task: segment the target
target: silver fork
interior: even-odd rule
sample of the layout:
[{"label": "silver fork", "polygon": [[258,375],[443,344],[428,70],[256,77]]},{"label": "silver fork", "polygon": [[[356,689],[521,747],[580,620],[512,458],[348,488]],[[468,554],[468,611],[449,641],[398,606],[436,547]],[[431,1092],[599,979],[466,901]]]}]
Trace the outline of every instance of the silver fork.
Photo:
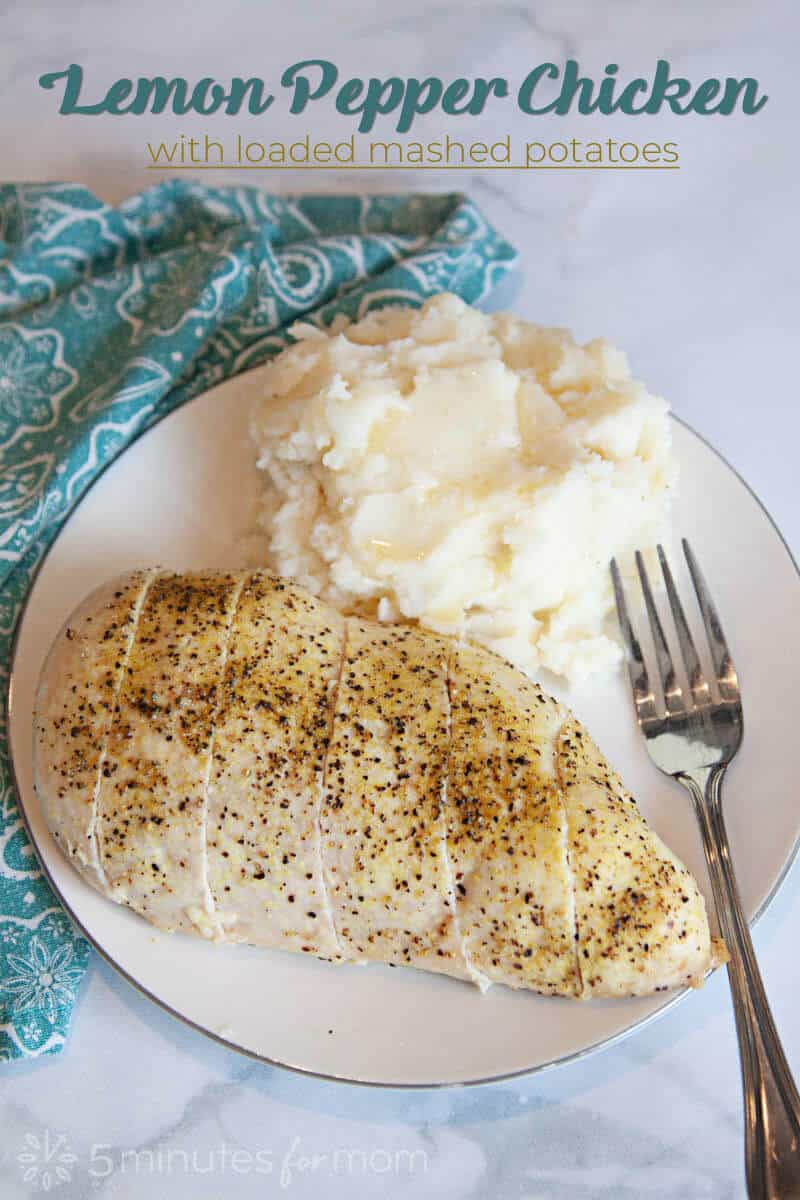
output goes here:
[{"label": "silver fork", "polygon": [[642,556],[637,551],[636,562],[655,650],[658,680],[651,686],[641,646],[631,624],[617,561],[612,560],[611,569],[618,614],[626,650],[637,718],[651,759],[660,770],[680,782],[691,794],[701,831],[720,928],[729,953],[728,972],[733,1001],[741,1062],[745,1116],[745,1162],[748,1193],[751,1200],[773,1200],[800,1197],[800,1101],[770,1010],[737,889],[722,810],[722,783],[727,767],[739,749],[744,732],[739,682],[715,607],[692,550],[685,538],[682,544],[702,616],[713,663],[716,689],[706,680],[664,551],[659,545],[658,554],[688,684],[688,692],[680,681],[665,637]]}]

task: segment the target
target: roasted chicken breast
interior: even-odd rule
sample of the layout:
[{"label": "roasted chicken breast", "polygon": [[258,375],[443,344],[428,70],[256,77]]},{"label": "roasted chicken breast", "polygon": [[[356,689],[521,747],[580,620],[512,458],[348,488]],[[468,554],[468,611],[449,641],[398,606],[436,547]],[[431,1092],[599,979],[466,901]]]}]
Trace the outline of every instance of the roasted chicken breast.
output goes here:
[{"label": "roasted chicken breast", "polygon": [[301,588],[266,571],[174,573],[135,572],[98,590],[71,617],[51,650],[40,681],[35,722],[35,782],[50,828],[65,854],[93,887],[160,927],[346,961],[374,961],[425,968],[464,979],[577,997],[638,995],[699,982],[720,953],[710,937],[703,899],[692,876],[644,822],[635,804],[584,729],[565,708],[511,666],[485,650],[404,626],[386,626],[343,616]]}]

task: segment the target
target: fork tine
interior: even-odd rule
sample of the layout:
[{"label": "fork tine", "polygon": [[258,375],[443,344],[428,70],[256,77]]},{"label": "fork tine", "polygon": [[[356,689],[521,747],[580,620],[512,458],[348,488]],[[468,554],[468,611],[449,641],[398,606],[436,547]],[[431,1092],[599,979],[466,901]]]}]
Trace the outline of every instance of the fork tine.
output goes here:
[{"label": "fork tine", "polygon": [[721,697],[723,701],[738,702],[740,698],[738,679],[716,610],[700,568],[687,540],[682,538],[682,545],[700,608],[708,640]]},{"label": "fork tine", "polygon": [[670,652],[653,596],[642,554],[636,550],[635,559],[644,597],[647,614],[652,634],[666,710],[670,714],[682,713],[685,711],[682,692],[677,680]]},{"label": "fork tine", "polygon": [[708,704],[711,698],[710,690],[702,670],[702,666],[698,655],[663,547],[659,543],[657,551],[683,659],[689,682],[690,688],[695,704],[699,706]]},{"label": "fork tine", "polygon": [[626,651],[626,656],[637,716],[640,724],[645,721],[657,719],[658,713],[653,693],[650,686],[646,667],[640,644],[633,629],[630,619],[621,578],[616,560],[612,558],[610,566],[619,622]]}]

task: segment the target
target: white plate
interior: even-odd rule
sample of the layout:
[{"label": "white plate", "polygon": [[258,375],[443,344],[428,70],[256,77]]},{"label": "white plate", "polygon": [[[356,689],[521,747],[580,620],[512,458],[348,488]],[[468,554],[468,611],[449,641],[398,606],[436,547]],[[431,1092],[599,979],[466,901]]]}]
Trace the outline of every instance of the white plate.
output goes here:
[{"label": "white plate", "polygon": [[[241,566],[258,486],[246,433],[249,399],[260,382],[257,370],[212,390],[160,423],[106,471],[68,521],[40,571],[20,626],[11,686],[10,741],[24,814],[44,868],[66,907],[99,951],[134,984],[176,1015],[229,1045],[268,1061],[325,1077],[388,1085],[445,1085],[496,1079],[568,1061],[625,1034],[674,1002],[674,997],[585,1004],[495,988],[484,996],[463,983],[417,972],[380,967],[336,967],[300,956],[240,947],[219,947],[181,935],[165,935],[94,893],[62,859],[45,825],[31,785],[31,714],[35,685],[46,650],[63,620],[88,591],[117,571],[155,563],[177,567]],[[692,432],[676,422],[673,433],[683,476],[675,513],[675,532],[690,536],[716,597],[739,671],[745,700],[746,740],[727,782],[726,813],[743,903],[750,917],[761,912],[785,873],[800,837],[800,806],[795,803],[790,754],[796,740],[796,681],[800,674],[800,583],[796,566],[767,514],[732,469]],[[697,876],[710,897],[701,846],[688,798],[651,766],[633,724],[631,698],[621,675],[578,693],[555,688],[583,719],[639,800],[644,815]]]}]

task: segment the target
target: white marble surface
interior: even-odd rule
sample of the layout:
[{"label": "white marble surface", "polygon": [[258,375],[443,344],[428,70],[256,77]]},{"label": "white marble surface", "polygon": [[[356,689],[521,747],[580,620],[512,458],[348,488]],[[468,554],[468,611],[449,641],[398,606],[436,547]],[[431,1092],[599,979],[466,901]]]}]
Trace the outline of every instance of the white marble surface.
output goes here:
[{"label": "white marble surface", "polygon": [[[348,73],[495,74],[520,79],[534,62],[573,54],[597,73],[611,60],[627,71],[645,70],[659,55],[695,78],[728,73],[758,75],[771,100],[757,117],[553,118],[529,120],[510,109],[475,121],[470,136],[672,138],[680,143],[682,170],[675,173],[521,173],[247,176],[248,182],[286,189],[466,189],[522,252],[522,273],[504,285],[498,300],[541,322],[568,324],[582,337],[603,333],[627,348],[637,371],[729,458],[761,496],[796,553],[800,548],[796,479],[800,421],[793,374],[798,281],[794,76],[792,53],[800,23],[792,2],[597,3],[352,0],[337,5],[221,0],[112,6],[99,1],[6,0],[0,42],[0,158],[4,179],[77,179],[113,201],[155,180],[144,168],[144,141],[189,131],[189,118],[60,120],[51,95],[36,88],[38,74],[80,61],[97,87],[123,74],[272,75],[298,58],[325,54]],[[98,962],[88,975],[68,1050],[56,1059],[5,1066],[0,1081],[0,1194],[10,1199],[33,1193],[17,1161],[27,1135],[65,1137],[77,1158],[58,1195],[125,1197],[372,1196],[472,1198],[539,1197],[729,1198],[742,1196],[740,1083],[725,975],[630,1041],[566,1069],[506,1085],[428,1093],[374,1091],[320,1083],[254,1064],[208,1042],[153,1007]],[[800,1070],[797,943],[800,874],[794,873],[756,932],[757,949],[790,1061]],[[249,120],[244,132],[276,139],[309,129],[319,137],[343,136],[342,118],[289,119],[279,113]],[[198,127],[230,132],[231,119],[195,118]],[[444,128],[433,119],[417,127],[431,138]]]}]

